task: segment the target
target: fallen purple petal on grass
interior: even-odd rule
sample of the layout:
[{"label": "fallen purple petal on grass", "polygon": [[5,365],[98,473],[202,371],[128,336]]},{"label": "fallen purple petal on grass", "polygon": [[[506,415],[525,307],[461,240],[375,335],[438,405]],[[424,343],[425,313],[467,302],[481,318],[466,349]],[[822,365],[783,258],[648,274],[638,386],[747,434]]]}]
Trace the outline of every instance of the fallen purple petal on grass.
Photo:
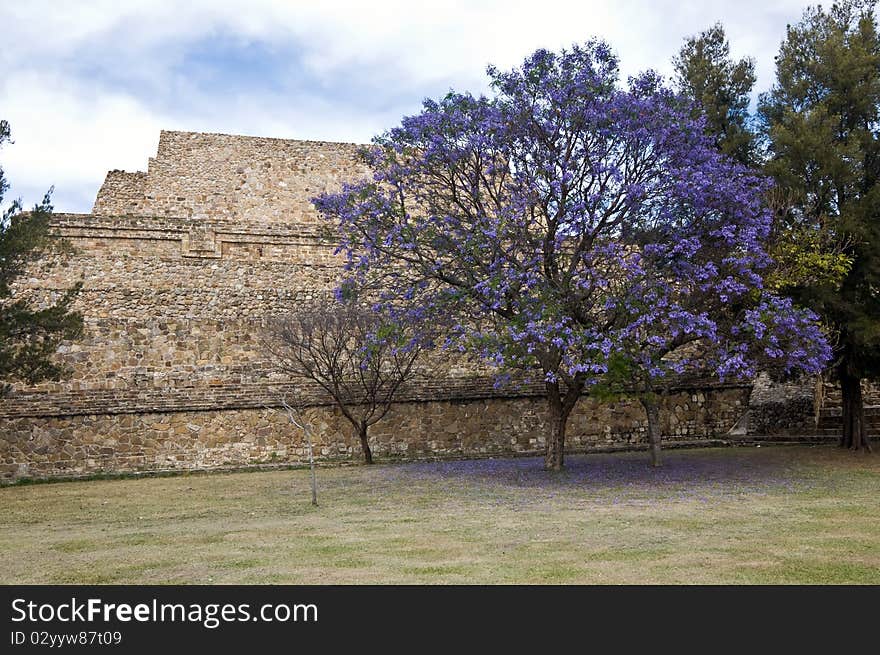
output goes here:
[{"label": "fallen purple petal on grass", "polygon": [[576,491],[600,494],[617,491],[623,498],[611,498],[611,503],[630,502],[635,499],[648,503],[659,494],[665,500],[709,502],[709,496],[728,495],[783,493],[814,487],[817,483],[807,471],[793,466],[783,452],[772,453],[747,450],[679,450],[664,453],[664,465],[659,468],[649,468],[647,456],[639,452],[581,455],[571,455],[566,458],[566,468],[561,472],[544,471],[542,458],[487,459],[408,463],[378,468],[375,472],[376,478],[399,484],[418,485],[485,486],[487,494],[531,488],[543,499],[565,500],[567,492]]}]

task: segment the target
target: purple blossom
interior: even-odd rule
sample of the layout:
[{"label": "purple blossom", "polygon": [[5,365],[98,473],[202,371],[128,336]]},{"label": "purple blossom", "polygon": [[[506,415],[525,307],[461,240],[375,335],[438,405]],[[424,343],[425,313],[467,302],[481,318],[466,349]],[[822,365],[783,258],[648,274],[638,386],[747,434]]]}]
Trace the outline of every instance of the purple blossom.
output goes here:
[{"label": "purple blossom", "polygon": [[628,380],[650,387],[696,367],[723,379],[753,375],[759,368],[774,367],[786,374],[819,371],[831,354],[815,316],[763,291],[763,272],[771,261],[763,246],[773,218],[762,202],[770,182],[719,154],[686,102],[669,90],[657,74],[650,71],[619,84],[617,61],[606,44],[596,41],[556,53],[540,49],[511,72],[489,68],[493,97],[451,92],[440,100],[426,100],[422,111],[380,136],[363,154],[373,176],[314,199],[320,214],[337,225],[347,270],[342,289],[380,289],[380,304],[395,311],[400,320],[416,321],[443,334],[443,346],[476,353],[505,374],[515,369],[540,369],[548,382],[589,385],[602,379],[612,361],[625,361]]}]

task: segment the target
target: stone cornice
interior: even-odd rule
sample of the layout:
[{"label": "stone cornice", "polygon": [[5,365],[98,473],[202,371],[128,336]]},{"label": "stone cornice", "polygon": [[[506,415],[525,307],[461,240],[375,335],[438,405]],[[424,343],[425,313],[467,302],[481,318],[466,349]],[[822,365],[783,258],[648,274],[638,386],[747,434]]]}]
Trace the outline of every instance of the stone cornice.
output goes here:
[{"label": "stone cornice", "polygon": [[[0,417],[54,417],[97,414],[128,414],[260,408],[281,406],[283,398],[299,395],[307,406],[332,406],[334,400],[316,386],[289,382],[242,383],[222,381],[194,387],[171,387],[153,388],[146,386],[123,389],[47,392],[21,392],[0,400]],[[543,383],[518,383],[496,388],[492,376],[466,377],[419,381],[402,390],[395,402],[421,402],[540,397],[546,393]],[[713,389],[749,389],[751,384],[743,382],[723,383],[694,379],[671,386],[668,392],[703,392]]]},{"label": "stone cornice", "polygon": [[60,236],[72,236],[76,237],[179,240],[196,231],[212,231],[226,241],[251,241],[255,239],[270,242],[281,238],[285,243],[292,239],[306,239],[332,245],[331,232],[326,225],[300,222],[278,223],[270,225],[248,224],[230,220],[215,220],[160,216],[116,216],[88,214],[55,213],[52,217],[51,225]]}]

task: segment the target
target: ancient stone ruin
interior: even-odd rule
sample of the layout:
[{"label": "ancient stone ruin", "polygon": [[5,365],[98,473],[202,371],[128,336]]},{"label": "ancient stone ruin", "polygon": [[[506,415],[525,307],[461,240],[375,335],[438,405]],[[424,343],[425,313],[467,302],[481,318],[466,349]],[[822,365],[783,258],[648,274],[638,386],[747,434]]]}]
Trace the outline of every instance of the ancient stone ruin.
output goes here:
[{"label": "ancient stone ruin", "polygon": [[[304,441],[277,406],[292,386],[265,357],[259,338],[267,317],[283,313],[304,299],[329,292],[336,283],[340,261],[334,254],[332,235],[320,222],[309,198],[367,173],[351,144],[164,131],[146,172],[109,171],[90,214],[55,214],[54,229],[72,245],[74,254],[48,261],[22,285],[22,293],[53,295],[82,279],[84,288],[76,304],[85,317],[85,338],[62,348],[59,354],[73,371],[66,381],[17,388],[0,405],[0,479],[79,476],[100,473],[284,465],[305,461]],[[546,407],[539,387],[496,390],[485,370],[454,366],[407,390],[406,398],[372,432],[377,457],[431,457],[540,452]],[[663,416],[663,433],[668,440],[703,440],[723,437],[737,426],[743,427],[752,385],[743,383],[680,388],[668,398]],[[637,443],[644,439],[645,419],[637,402],[603,403],[585,396],[571,418],[567,443],[572,450]],[[316,394],[310,414],[317,431],[319,456],[325,459],[358,459],[358,438],[328,400]],[[812,421],[815,408],[808,403],[798,411]]]}]

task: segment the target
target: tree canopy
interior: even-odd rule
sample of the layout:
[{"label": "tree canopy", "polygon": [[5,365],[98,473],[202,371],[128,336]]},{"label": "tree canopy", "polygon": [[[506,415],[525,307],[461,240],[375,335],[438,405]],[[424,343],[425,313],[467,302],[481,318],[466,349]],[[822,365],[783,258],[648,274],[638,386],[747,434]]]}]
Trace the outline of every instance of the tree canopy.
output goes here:
[{"label": "tree canopy", "polygon": [[343,290],[376,284],[379,302],[405,321],[444,326],[446,346],[476,352],[503,372],[539,369],[547,389],[552,428],[547,437],[546,467],[562,467],[566,419],[584,388],[601,380],[612,357],[624,357],[641,379],[658,380],[689,365],[686,354],[674,360],[659,354],[699,340],[708,369],[725,379],[753,373],[756,351],[787,369],[819,371],[827,359],[827,346],[812,314],[794,308],[790,302],[762,291],[762,274],[769,260],[762,246],[772,219],[763,202],[766,180],[719,153],[688,105],[651,72],[632,78],[624,89],[618,84],[618,61],[604,42],[593,41],[556,53],[539,49],[518,68],[505,72],[489,67],[494,94],[491,98],[451,92],[375,140],[364,156],[374,176],[315,199],[318,210],[339,226],[348,271]]},{"label": "tree canopy", "polygon": [[735,61],[730,56],[730,46],[723,27],[719,22],[698,35],[687,38],[673,62],[676,86],[681,93],[695,101],[695,111],[705,117],[707,133],[712,137],[721,152],[746,165],[755,165],[758,161],[756,138],[751,128],[749,111],[750,95],[756,80],[753,59],[745,58]]},{"label": "tree canopy", "polygon": [[373,459],[368,437],[369,428],[384,418],[403,387],[418,375],[416,364],[421,351],[421,345],[416,335],[409,333],[404,327],[391,324],[379,314],[352,303],[337,303],[331,299],[302,306],[271,323],[265,342],[266,349],[281,369],[293,377],[314,383],[330,396],[343,415],[357,432],[366,464],[373,464]]},{"label": "tree canopy", "polygon": [[826,235],[814,250],[817,255],[839,254],[847,265],[837,276],[789,276],[782,287],[787,294],[816,310],[833,330],[836,340],[836,367],[843,391],[844,429],[842,444],[858,449],[868,446],[863,415],[860,380],[880,374],[880,219],[880,139],[880,46],[873,0],[845,0],[826,10],[819,6],[807,9],[798,25],[789,26],[777,59],[776,83],[758,104],[769,156],[766,168],[791,200],[781,218],[794,233]]},{"label": "tree canopy", "polygon": [[[20,200],[13,201],[0,217],[0,394],[6,392],[10,382],[23,381],[31,384],[46,380],[58,379],[64,372],[64,368],[53,356],[62,340],[75,338],[81,333],[82,317],[69,309],[79,289],[78,285],[62,293],[56,301],[36,303],[15,293],[14,284],[37,259],[56,247],[48,231],[52,208],[48,193],[41,202],[28,212],[23,212]],[[0,145],[10,140],[10,128],[8,122],[0,120]],[[0,204],[9,186],[0,167]]]}]

